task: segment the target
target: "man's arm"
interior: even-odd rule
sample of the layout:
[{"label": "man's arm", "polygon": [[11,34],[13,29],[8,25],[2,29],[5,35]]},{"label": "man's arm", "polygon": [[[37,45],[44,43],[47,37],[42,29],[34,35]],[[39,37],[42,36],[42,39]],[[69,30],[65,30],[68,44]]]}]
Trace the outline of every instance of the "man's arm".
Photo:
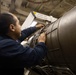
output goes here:
[{"label": "man's arm", "polygon": [[19,68],[23,67],[21,68],[25,67],[29,67],[37,65],[44,57],[45,56],[47,52],[47,48],[44,42],[40,42],[33,48],[27,47],[23,47],[20,43],[10,40],[9,42],[8,40],[4,46],[4,50],[2,50],[0,51],[2,56],[2,58],[5,58],[3,59],[2,59],[1,63],[3,63],[3,65],[9,68],[11,67],[14,68],[18,68],[19,66]]},{"label": "man's arm", "polygon": [[43,27],[45,25],[41,24],[37,24],[35,27],[31,27],[26,29],[22,31],[21,36],[19,39],[21,41],[23,41],[25,39],[37,30]]},{"label": "man's arm", "polygon": [[21,32],[21,37],[17,40],[23,41],[25,39],[37,30],[36,27],[32,27],[28,28],[24,30]]}]

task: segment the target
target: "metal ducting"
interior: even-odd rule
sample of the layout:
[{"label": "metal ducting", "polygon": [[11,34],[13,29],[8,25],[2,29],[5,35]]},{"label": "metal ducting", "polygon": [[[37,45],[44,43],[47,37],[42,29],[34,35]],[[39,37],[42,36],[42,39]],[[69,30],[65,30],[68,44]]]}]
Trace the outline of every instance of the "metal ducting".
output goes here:
[{"label": "metal ducting", "polygon": [[[47,27],[46,26],[44,30],[46,30],[47,35],[47,39],[46,44],[48,48],[48,52],[47,55],[50,65],[57,66],[66,67],[70,68],[74,73],[76,70],[76,7],[73,8],[73,9],[66,13],[60,18],[55,22],[51,24]],[[35,36],[33,40],[32,41],[32,45],[34,40],[35,43],[35,38],[36,40]]]}]

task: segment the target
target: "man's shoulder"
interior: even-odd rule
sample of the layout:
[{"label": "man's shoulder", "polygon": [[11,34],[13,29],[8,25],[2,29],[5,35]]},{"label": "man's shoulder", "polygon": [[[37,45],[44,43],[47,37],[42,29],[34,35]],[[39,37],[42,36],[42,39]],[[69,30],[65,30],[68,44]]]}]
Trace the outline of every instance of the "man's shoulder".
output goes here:
[{"label": "man's shoulder", "polygon": [[14,40],[10,39],[4,39],[0,40],[0,42],[14,42]]},{"label": "man's shoulder", "polygon": [[3,39],[1,40],[0,41],[0,45],[11,45],[16,43],[16,41],[11,39]]}]

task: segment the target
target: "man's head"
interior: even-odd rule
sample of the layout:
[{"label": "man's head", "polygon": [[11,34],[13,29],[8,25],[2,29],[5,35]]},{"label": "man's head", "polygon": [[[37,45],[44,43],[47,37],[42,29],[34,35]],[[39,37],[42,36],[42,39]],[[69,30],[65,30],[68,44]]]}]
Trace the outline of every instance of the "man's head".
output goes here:
[{"label": "man's head", "polygon": [[14,39],[18,39],[21,35],[21,26],[20,26],[18,18],[14,15],[10,13],[4,13],[0,14],[0,35],[7,35]]}]

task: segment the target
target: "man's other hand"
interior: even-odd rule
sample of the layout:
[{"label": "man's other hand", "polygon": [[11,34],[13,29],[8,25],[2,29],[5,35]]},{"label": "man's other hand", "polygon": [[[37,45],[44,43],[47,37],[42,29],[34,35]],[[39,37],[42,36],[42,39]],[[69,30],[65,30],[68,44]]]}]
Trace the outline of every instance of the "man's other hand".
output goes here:
[{"label": "man's other hand", "polygon": [[45,44],[46,38],[46,34],[45,33],[41,33],[39,37],[38,38],[38,42],[44,42]]}]

